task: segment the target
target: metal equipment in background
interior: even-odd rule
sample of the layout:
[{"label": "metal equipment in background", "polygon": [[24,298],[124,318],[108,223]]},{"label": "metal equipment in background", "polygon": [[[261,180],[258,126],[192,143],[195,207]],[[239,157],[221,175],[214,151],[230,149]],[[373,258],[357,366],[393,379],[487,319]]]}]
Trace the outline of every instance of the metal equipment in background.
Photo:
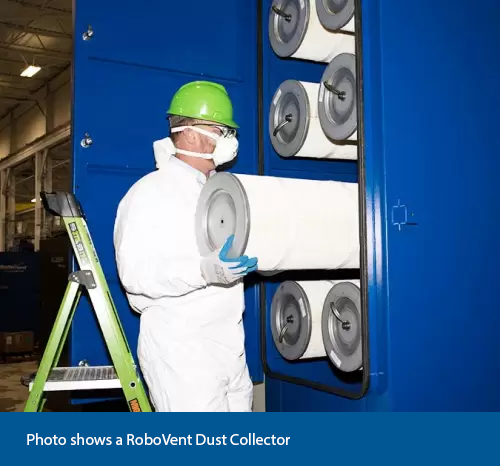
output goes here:
[{"label": "metal equipment in background", "polygon": [[40,258],[37,252],[0,252],[0,361],[15,361],[30,360],[34,358],[39,336],[40,316]]}]

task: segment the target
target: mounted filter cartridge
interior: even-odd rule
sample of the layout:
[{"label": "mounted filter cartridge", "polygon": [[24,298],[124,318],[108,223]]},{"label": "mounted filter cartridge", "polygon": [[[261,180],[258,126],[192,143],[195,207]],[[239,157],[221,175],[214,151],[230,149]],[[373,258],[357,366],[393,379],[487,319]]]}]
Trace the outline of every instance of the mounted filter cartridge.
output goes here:
[{"label": "mounted filter cartridge", "polygon": [[319,20],[324,28],[330,31],[338,31],[355,32],[355,20],[354,16],[355,8],[355,0],[314,0]]},{"label": "mounted filter cartridge", "polygon": [[357,141],[357,103],[356,80],[356,60],[354,54],[346,53],[342,53],[332,59],[322,76],[318,100],[318,113],[321,126],[327,136],[334,141]]},{"label": "mounted filter cartridge", "polygon": [[322,26],[317,15],[315,0],[274,0],[269,14],[269,38],[272,49],[279,57],[300,59],[328,63],[334,56],[344,52],[355,53],[355,39],[352,35],[332,32]]},{"label": "mounted filter cartridge", "polygon": [[325,300],[332,287],[339,281],[324,281],[286,281],[280,284],[273,297],[271,308],[271,320],[270,325],[274,343],[281,356],[288,360],[302,360],[327,357],[323,341],[321,323],[322,314]]},{"label": "mounted filter cartridge", "polygon": [[359,268],[358,187],[356,183],[311,180],[235,174],[223,172],[210,177],[202,190],[198,201],[195,223],[198,248],[201,255],[205,255],[222,247],[230,235],[236,235],[228,256],[233,258],[243,254],[259,258],[259,270],[266,272],[289,270]]},{"label": "mounted filter cartridge", "polygon": [[334,159],[357,160],[357,146],[353,143],[336,143],[326,136],[321,126],[318,114],[318,97],[320,84],[291,80],[286,80],[280,85],[275,94],[270,108],[269,123],[269,131],[272,144],[277,153],[283,157],[298,157],[322,159]]},{"label": "mounted filter cartridge", "polygon": [[352,372],[362,368],[362,327],[360,286],[359,281],[337,283],[331,289],[325,299],[323,308],[321,322],[323,343],[326,353],[333,364],[343,372]]}]

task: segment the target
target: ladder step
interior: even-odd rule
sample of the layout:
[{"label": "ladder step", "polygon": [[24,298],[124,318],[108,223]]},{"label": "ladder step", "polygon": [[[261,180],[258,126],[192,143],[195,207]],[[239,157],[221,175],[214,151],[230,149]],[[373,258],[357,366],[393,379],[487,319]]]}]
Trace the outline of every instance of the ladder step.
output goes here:
[{"label": "ladder step", "polygon": [[[105,389],[122,388],[113,366],[84,366],[80,367],[59,367],[52,369],[45,384],[44,391],[58,391],[100,389]],[[29,389],[31,392],[36,374],[33,374],[32,378],[29,384]]]}]

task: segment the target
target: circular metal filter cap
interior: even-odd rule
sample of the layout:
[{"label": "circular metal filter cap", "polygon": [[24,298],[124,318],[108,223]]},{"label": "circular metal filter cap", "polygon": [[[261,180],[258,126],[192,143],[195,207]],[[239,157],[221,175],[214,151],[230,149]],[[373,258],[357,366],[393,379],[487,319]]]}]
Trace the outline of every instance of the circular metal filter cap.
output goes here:
[{"label": "circular metal filter cap", "polygon": [[354,14],[355,8],[355,0],[315,0],[318,17],[323,27],[331,31],[337,31],[349,23]]},{"label": "circular metal filter cap", "polygon": [[307,30],[307,26],[309,21],[310,9],[308,2],[303,0],[273,0],[269,16],[269,22],[268,26],[269,32],[269,39],[274,52],[281,57],[290,57],[297,51],[302,43]]},{"label": "circular metal filter cap", "polygon": [[278,288],[273,298],[271,308],[271,327],[273,339],[277,349],[284,358],[288,360],[295,360],[300,359],[308,347],[311,335],[311,317],[309,301],[302,287],[293,281],[285,281]]},{"label": "circular metal filter cap", "polygon": [[319,98],[318,114],[321,126],[328,137],[334,140],[340,141],[348,139],[357,129],[357,103],[356,80],[356,62],[355,55],[348,53],[341,53],[333,58],[327,67],[322,77]]},{"label": "circular metal filter cap", "polygon": [[225,243],[228,237],[234,234],[234,240],[227,257],[233,258],[243,254],[247,245],[250,228],[250,212],[248,200],[243,186],[237,177],[230,173],[224,172],[210,177],[202,190],[198,201],[195,218],[195,229],[198,248],[201,255],[205,255],[222,247]]},{"label": "circular metal filter cap", "polygon": [[322,315],[322,331],[323,341],[327,355],[337,368],[345,372],[352,372],[362,368],[362,332],[360,291],[357,286],[349,282],[341,282],[332,287],[325,300]]},{"label": "circular metal filter cap", "polygon": [[287,80],[282,83],[274,95],[269,114],[269,132],[271,141],[274,148],[278,154],[284,157],[290,157],[295,155],[302,147],[307,136],[309,125],[310,104],[308,96],[304,87],[299,81],[293,80]]}]

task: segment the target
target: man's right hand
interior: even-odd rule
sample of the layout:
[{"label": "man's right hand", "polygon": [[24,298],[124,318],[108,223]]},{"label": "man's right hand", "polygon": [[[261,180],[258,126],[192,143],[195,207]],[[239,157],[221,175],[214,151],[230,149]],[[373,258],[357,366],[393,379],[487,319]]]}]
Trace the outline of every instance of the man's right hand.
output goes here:
[{"label": "man's right hand", "polygon": [[231,247],[234,240],[234,235],[231,235],[222,248],[203,258],[201,262],[201,269],[203,277],[208,284],[230,284],[242,278],[249,273],[257,270],[257,258],[249,258],[245,255],[232,259],[226,256]]}]

